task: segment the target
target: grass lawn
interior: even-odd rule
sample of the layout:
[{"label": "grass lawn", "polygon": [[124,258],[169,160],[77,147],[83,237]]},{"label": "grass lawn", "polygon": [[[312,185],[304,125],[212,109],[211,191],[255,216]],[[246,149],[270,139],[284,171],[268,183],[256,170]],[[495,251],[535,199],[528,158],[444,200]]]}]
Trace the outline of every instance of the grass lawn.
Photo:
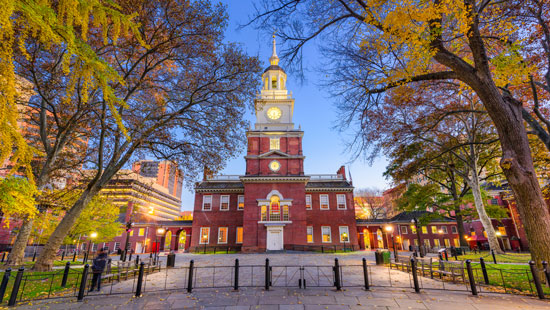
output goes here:
[{"label": "grass lawn", "polygon": [[[495,254],[496,259],[498,263],[528,263],[531,259],[531,255],[528,253],[515,253],[509,252],[511,253],[499,254]],[[492,263],[493,261],[492,255],[487,251],[475,254],[471,253],[464,255],[459,256],[459,260],[465,260],[470,259],[470,260],[479,262],[479,257],[483,257],[486,263]],[[451,257],[448,258],[451,259]]]}]

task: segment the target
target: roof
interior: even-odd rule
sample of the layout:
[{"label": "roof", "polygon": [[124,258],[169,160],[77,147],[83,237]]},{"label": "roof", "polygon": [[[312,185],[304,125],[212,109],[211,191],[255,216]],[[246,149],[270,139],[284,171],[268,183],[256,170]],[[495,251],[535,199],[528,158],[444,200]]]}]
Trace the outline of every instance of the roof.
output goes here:
[{"label": "roof", "polygon": [[[404,211],[391,218],[390,221],[395,222],[411,222],[414,218],[418,219],[423,217],[434,213],[426,211]],[[429,221],[432,222],[454,222],[455,220],[451,218],[442,216],[441,216],[436,219]]]},{"label": "roof", "polygon": [[313,181],[309,181],[306,185],[306,189],[309,188],[352,188],[353,186],[349,183],[346,181],[318,181],[320,182]]},{"label": "roof", "polygon": [[171,221],[159,221],[157,224],[160,226],[191,226],[193,221],[191,220],[173,220]]},{"label": "roof", "polygon": [[199,182],[196,186],[195,189],[244,189],[244,187],[243,183],[239,181],[237,182],[215,182],[201,181],[203,182]]},{"label": "roof", "polygon": [[282,73],[286,73],[280,66],[276,65],[271,65],[265,69],[264,72],[264,73],[270,70],[278,70],[284,72]]}]

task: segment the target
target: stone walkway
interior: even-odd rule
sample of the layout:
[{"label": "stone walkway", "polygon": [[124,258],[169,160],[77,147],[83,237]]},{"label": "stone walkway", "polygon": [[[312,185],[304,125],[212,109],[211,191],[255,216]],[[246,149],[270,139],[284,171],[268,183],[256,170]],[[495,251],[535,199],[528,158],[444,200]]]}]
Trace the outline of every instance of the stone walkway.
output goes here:
[{"label": "stone walkway", "polygon": [[[371,252],[348,254],[283,254],[177,255],[176,268],[149,275],[146,282],[143,297],[135,298],[130,294],[87,296],[83,302],[76,302],[76,298],[39,301],[17,307],[23,309],[197,309],[219,310],[294,309],[303,310],[326,309],[469,309],[550,309],[550,302],[528,297],[481,292],[479,296],[472,296],[464,285],[454,285],[420,277],[423,290],[417,295],[411,287],[409,274],[382,267],[372,266],[373,256]],[[250,285],[256,287],[241,287],[237,292],[229,288],[207,288],[213,286],[230,286],[233,278],[232,269],[222,266],[233,266],[235,258],[239,259],[241,267],[239,274],[240,286]],[[343,274],[343,291],[337,291],[332,286],[332,267],[335,257],[339,258]],[[112,286],[104,286],[101,293],[129,293],[133,291],[134,281],[129,280]],[[195,260],[196,279],[193,292],[189,294],[185,292],[187,272],[187,267],[191,259]],[[263,265],[267,256],[273,268],[273,287],[268,291],[263,290],[264,272]],[[360,288],[364,284],[361,263],[363,256],[369,260],[370,281],[373,286],[369,292]],[[308,286],[306,290],[298,288],[299,266],[304,266],[304,273]],[[215,275],[212,268],[199,268],[206,266],[217,266]],[[313,287],[317,285],[325,285],[329,287]],[[276,267],[285,265],[294,267]],[[310,267],[314,265],[326,267]]]}]

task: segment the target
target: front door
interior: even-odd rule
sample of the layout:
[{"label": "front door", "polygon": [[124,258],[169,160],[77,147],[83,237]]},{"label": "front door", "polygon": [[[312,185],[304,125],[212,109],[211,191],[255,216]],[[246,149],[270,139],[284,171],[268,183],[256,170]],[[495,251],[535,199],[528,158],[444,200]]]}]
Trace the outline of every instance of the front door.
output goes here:
[{"label": "front door", "polygon": [[283,250],[283,228],[281,227],[268,227],[267,230],[267,241],[266,239],[267,246],[267,250],[275,251],[278,250]]},{"label": "front door", "polygon": [[142,243],[141,242],[137,242],[136,245],[136,253],[143,253]]}]

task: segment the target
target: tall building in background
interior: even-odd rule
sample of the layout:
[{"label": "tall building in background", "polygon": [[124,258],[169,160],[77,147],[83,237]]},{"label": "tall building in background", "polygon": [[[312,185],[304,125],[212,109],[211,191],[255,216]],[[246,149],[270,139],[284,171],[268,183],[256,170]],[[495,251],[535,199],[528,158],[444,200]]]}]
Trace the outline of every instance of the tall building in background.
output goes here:
[{"label": "tall building in background", "polygon": [[168,193],[181,199],[182,192],[183,176],[182,172],[178,169],[177,165],[169,161],[141,160],[133,164],[132,169],[134,172],[144,177],[152,178],[156,178],[156,184],[168,189]]}]

